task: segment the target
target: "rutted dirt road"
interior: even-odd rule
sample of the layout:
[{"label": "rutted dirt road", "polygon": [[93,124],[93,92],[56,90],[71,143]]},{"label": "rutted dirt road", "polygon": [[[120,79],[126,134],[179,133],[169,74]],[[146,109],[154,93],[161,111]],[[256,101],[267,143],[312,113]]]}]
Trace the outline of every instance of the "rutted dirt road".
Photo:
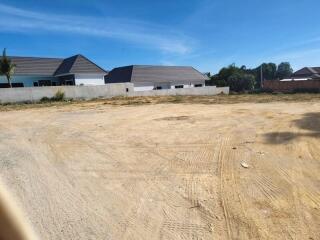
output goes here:
[{"label": "rutted dirt road", "polygon": [[0,116],[0,177],[15,198],[41,239],[238,239],[320,239],[320,104],[316,102],[302,103],[270,103],[258,104],[248,103],[229,105],[168,104],[133,106],[109,106],[101,104],[88,104],[4,112]]}]

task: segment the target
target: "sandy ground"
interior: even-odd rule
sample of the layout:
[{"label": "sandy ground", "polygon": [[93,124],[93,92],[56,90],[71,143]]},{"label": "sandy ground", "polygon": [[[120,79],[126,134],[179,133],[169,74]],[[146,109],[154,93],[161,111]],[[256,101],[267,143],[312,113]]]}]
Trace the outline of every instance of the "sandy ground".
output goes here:
[{"label": "sandy ground", "polygon": [[170,104],[127,106],[111,106],[100,104],[87,104],[3,112],[0,115],[0,177],[15,198],[17,203],[41,239],[175,239],[315,239],[320,239],[320,102],[253,104],[252,103],[210,105],[190,104]]}]

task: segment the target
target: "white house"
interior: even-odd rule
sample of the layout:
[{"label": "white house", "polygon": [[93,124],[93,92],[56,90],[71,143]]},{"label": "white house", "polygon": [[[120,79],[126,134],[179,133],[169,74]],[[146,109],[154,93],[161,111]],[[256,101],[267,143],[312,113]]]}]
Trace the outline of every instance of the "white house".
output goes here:
[{"label": "white house", "polygon": [[[108,73],[106,71],[82,55],[76,55],[65,59],[57,58],[22,57],[9,57],[16,66],[14,74],[12,78],[12,83],[13,87],[27,87],[48,86],[71,85],[105,85],[104,77]],[[0,78],[0,87],[8,87],[7,80],[2,75]]]},{"label": "white house", "polygon": [[134,91],[141,91],[154,90],[165,89],[182,88],[201,87],[205,87],[205,82],[209,78],[192,67],[170,66],[158,66],[136,65],[131,65],[133,66],[128,66],[116,68],[109,72],[105,79],[105,83],[117,83],[130,82],[134,84]]}]

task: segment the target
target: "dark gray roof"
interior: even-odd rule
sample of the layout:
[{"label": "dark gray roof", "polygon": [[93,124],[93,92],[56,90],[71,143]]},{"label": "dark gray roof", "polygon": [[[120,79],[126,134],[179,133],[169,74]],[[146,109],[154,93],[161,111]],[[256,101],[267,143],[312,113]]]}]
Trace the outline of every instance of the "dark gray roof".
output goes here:
[{"label": "dark gray roof", "polygon": [[85,57],[81,55],[77,55],[70,57],[71,58],[64,59],[62,63],[57,70],[56,69],[55,75],[73,74],[79,74],[83,73],[83,74],[87,73],[94,74],[105,74],[108,72],[103,69]]},{"label": "dark gray roof", "polygon": [[107,72],[85,57],[81,55],[76,55],[67,59],[59,58],[53,58],[31,57],[21,57],[11,56],[9,57],[16,66],[14,75],[27,75],[50,76],[54,76],[68,74],[106,74]]},{"label": "dark gray roof", "polygon": [[131,82],[131,78],[132,74],[133,66],[127,66],[123,67],[115,68],[113,70],[108,73],[109,74],[105,76],[105,82],[108,83],[118,83],[127,82]]},{"label": "dark gray roof", "polygon": [[16,75],[37,75],[52,76],[60,65],[62,63],[63,59],[59,58],[52,58],[30,57],[19,57],[13,56],[8,58],[12,59],[12,63],[16,65],[15,72]]},{"label": "dark gray roof", "polygon": [[293,73],[292,77],[300,77],[315,78],[319,78],[320,76],[320,67],[306,67],[304,68],[303,68],[299,70],[294,73]]},{"label": "dark gray roof", "polygon": [[137,65],[116,68],[109,72],[109,74],[106,78],[106,83],[124,82],[143,83],[163,83],[165,82],[178,83],[203,82],[209,78],[192,67],[176,66],[159,66]]}]

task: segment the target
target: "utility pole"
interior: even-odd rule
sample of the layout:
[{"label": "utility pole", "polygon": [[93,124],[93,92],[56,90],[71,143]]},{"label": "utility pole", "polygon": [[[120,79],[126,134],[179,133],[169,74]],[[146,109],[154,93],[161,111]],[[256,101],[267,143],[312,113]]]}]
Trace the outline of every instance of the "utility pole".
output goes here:
[{"label": "utility pole", "polygon": [[261,88],[265,87],[264,86],[263,75],[263,64],[261,64],[260,71],[261,84]]}]

